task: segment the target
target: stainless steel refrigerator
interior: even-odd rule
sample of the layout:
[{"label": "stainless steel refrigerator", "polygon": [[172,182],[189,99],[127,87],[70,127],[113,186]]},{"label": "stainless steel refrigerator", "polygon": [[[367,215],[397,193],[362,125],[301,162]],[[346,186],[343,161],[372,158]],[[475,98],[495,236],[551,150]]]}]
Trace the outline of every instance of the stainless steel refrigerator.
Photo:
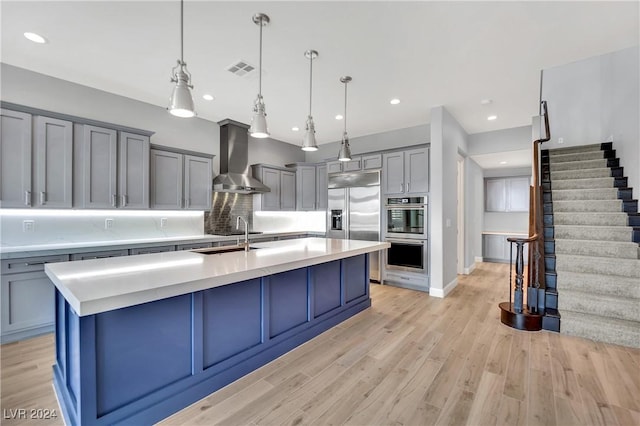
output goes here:
[{"label": "stainless steel refrigerator", "polygon": [[[380,241],[380,171],[373,172],[343,173],[328,176],[327,238],[375,241]],[[379,282],[380,278],[380,259],[379,252],[372,252],[370,256],[370,279]]]}]

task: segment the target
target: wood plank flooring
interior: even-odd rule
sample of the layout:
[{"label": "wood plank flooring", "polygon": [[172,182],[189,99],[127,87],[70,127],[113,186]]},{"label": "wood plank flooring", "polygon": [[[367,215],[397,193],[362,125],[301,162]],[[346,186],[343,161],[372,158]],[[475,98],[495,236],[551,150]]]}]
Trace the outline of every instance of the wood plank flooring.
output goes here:
[{"label": "wood plank flooring", "polygon": [[[371,308],[163,421],[161,425],[336,425],[640,425],[640,351],[547,332],[520,332],[500,324],[498,303],[508,299],[508,265],[483,263],[469,276],[459,276],[459,286],[445,299],[432,298],[425,294],[388,286],[373,285],[371,291],[373,303]],[[51,381],[51,366],[54,360],[52,334],[1,346],[1,384],[2,424],[62,424]],[[57,410],[58,419],[10,419],[12,411],[20,408]]]}]

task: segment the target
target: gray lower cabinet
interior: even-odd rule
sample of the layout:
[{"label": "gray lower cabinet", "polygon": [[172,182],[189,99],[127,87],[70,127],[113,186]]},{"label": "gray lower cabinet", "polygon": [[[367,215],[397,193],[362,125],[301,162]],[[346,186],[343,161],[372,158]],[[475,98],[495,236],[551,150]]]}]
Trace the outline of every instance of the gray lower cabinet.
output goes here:
[{"label": "gray lower cabinet", "polygon": [[183,209],[206,210],[211,208],[212,176],[212,159],[208,157],[202,157],[158,149],[151,149],[150,178],[150,199],[151,207],[157,209]]},{"label": "gray lower cabinet", "polygon": [[[516,257],[516,248],[515,243],[512,248],[510,243],[506,239],[512,237],[518,237],[525,238],[525,235],[514,234],[510,235],[500,234],[483,234],[483,260],[489,262],[509,263],[511,257],[515,263]],[[527,264],[528,256],[528,244],[524,244],[524,260]]]},{"label": "gray lower cabinet", "polygon": [[429,192],[429,149],[425,147],[409,150],[386,153],[383,154],[383,194],[420,194]]},{"label": "gray lower cabinet", "polygon": [[129,254],[132,255],[158,253],[174,251],[176,250],[176,245],[169,245],[167,246],[144,247],[140,248],[133,248],[129,250]]},{"label": "gray lower cabinet", "polygon": [[255,194],[254,199],[254,209],[266,211],[291,211],[296,210],[296,172],[285,169],[279,167],[259,164],[252,165],[253,175],[264,184],[272,191],[265,193]]},{"label": "gray lower cabinet", "polygon": [[49,256],[2,260],[2,267],[0,308],[1,308],[0,322],[1,326],[0,341],[5,343],[22,339],[53,331],[55,290],[54,286],[44,272],[44,264],[49,263],[67,261],[68,255]]},{"label": "gray lower cabinet", "polygon": [[32,203],[32,183],[31,179],[32,169],[32,118],[30,114],[4,109],[0,109],[0,203],[1,207],[30,207]]},{"label": "gray lower cabinet", "polygon": [[118,250],[113,250],[99,251],[79,253],[71,255],[71,261],[84,260],[99,259],[115,257],[128,256],[130,251],[127,249],[122,249]]},{"label": "gray lower cabinet", "polygon": [[73,196],[72,192],[73,188],[72,178],[73,174],[73,124],[69,121],[40,116],[33,117],[35,162],[34,167],[34,190],[35,200],[34,205],[47,208],[71,208]]},{"label": "gray lower cabinet", "polygon": [[204,248],[208,248],[212,247],[212,243],[208,242],[204,242],[206,243],[196,243],[184,244],[180,244],[176,246],[176,250],[179,251],[190,250]]}]

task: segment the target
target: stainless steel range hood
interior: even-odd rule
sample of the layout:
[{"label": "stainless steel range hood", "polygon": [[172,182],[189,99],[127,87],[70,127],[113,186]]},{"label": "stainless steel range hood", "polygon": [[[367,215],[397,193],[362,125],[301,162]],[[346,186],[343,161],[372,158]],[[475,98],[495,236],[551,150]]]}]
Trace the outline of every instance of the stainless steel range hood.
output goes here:
[{"label": "stainless steel range hood", "polygon": [[227,119],[218,123],[220,127],[220,174],[213,181],[213,190],[220,192],[228,192],[245,194],[270,192],[270,189],[256,179],[252,177],[250,168],[248,164],[248,130],[249,126],[229,119]]}]

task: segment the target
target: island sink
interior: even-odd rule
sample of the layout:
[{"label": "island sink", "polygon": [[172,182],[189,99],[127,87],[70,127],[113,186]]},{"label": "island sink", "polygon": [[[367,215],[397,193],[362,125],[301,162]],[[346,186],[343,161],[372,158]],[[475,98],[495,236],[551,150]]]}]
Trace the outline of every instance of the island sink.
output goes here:
[{"label": "island sink", "polygon": [[[233,252],[244,251],[246,247],[242,244],[238,245],[206,248],[198,249],[191,250],[192,252],[209,255],[215,254],[219,254]],[[249,247],[250,251],[258,249],[253,247]]]}]

